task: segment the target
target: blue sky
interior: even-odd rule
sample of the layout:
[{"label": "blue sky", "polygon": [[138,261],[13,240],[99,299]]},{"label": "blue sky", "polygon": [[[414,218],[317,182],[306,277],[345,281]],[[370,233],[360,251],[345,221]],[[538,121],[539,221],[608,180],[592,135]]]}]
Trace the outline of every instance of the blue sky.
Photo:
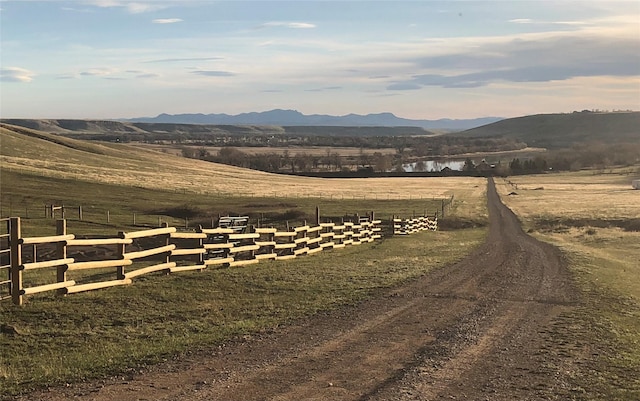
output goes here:
[{"label": "blue sky", "polygon": [[511,116],[590,109],[640,109],[640,1],[306,1],[131,1],[109,0],[47,1],[0,1],[0,116],[4,118],[128,118],[170,113],[237,113],[275,109],[294,109],[306,114],[333,114],[392,112],[400,117],[422,119]]}]

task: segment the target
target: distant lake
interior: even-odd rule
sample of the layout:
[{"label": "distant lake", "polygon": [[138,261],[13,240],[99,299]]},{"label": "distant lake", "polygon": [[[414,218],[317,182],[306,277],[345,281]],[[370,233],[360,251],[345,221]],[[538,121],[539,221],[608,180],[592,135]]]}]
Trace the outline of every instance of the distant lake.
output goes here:
[{"label": "distant lake", "polygon": [[[426,167],[424,171],[429,172],[438,172],[447,167],[452,170],[462,171],[465,161],[439,161],[429,160],[424,162]],[[415,168],[416,162],[413,163],[403,164],[403,168],[404,168],[406,172],[414,172]]]}]

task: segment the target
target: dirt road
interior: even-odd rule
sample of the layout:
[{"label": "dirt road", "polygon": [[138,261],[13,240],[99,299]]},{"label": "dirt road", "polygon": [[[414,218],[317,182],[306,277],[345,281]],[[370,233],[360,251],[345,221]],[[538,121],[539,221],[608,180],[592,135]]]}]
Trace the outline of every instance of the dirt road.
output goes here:
[{"label": "dirt road", "polygon": [[557,250],[524,234],[514,214],[502,204],[491,181],[488,186],[488,203],[490,214],[490,232],[485,243],[461,263],[439,269],[404,287],[394,289],[361,304],[320,315],[294,326],[237,341],[204,355],[198,355],[157,367],[143,374],[96,383],[83,384],[30,396],[46,400],[80,399],[85,400],[442,400],[458,399],[479,400],[536,400],[565,399],[570,390],[565,375],[571,362],[562,348],[568,346],[550,334],[564,312],[575,307],[577,293]]}]

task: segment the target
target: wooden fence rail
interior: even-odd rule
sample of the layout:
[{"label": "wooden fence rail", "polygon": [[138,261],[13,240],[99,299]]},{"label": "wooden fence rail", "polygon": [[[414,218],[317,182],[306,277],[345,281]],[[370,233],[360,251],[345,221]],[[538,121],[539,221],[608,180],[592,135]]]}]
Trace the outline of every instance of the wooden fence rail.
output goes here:
[{"label": "wooden fence rail", "polygon": [[436,231],[438,227],[438,220],[437,216],[431,217],[423,216],[405,219],[395,218],[393,220],[393,229],[394,235],[406,235],[414,233],[421,231],[428,230]]},{"label": "wooden fence rail", "polygon": [[[154,272],[173,273],[194,270],[203,270],[211,266],[231,267],[258,263],[264,260],[283,260],[316,253],[328,249],[334,249],[371,242],[382,237],[381,220],[375,220],[372,212],[371,216],[357,218],[358,222],[322,223],[312,226],[306,224],[283,231],[273,228],[258,228],[234,224],[229,226],[209,229],[198,228],[195,232],[180,232],[174,227],[164,226],[160,228],[131,232],[119,232],[116,237],[98,238],[78,238],[73,234],[67,233],[66,220],[56,220],[56,235],[39,237],[22,237],[20,217],[0,220],[6,229],[0,232],[0,253],[9,255],[10,264],[0,265],[0,284],[8,285],[10,291],[4,293],[5,298],[11,297],[14,304],[21,305],[24,301],[24,296],[54,290],[60,295],[130,284],[134,278]],[[35,280],[30,277],[26,284],[23,275],[31,276],[33,270],[43,270],[56,268],[56,281],[33,284]],[[110,246],[114,248],[111,256],[87,256],[97,254],[86,250],[103,249]],[[56,249],[52,252],[36,252],[36,246],[47,246]],[[30,256],[22,251],[25,244],[33,247]],[[42,281],[45,275],[33,276]],[[111,274],[112,279],[104,279]]]}]

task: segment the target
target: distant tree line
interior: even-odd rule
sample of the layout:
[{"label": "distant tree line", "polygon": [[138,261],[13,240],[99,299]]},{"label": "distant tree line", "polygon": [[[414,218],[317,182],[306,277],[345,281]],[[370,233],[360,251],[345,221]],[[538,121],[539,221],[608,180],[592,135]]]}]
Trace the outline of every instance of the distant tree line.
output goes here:
[{"label": "distant tree line", "polygon": [[[236,147],[228,146],[223,147],[213,155],[204,147],[183,146],[182,156],[269,172],[291,172],[289,173],[352,171],[365,170],[373,172],[404,172],[403,166],[410,162],[415,163],[413,171],[421,172],[426,171],[425,155],[429,159],[431,155],[403,146],[397,146],[395,154],[384,154],[380,152],[366,153],[362,149],[358,155],[344,157],[329,149],[325,155],[313,155],[303,152],[293,154],[288,151],[277,153],[250,154]],[[569,149],[550,151],[528,158],[515,157],[511,159],[497,158],[492,164],[486,161],[476,162],[470,157],[466,158],[463,169],[468,172],[492,170],[497,174],[504,175],[531,174],[552,171],[573,171],[585,168],[595,168],[602,169],[613,166],[630,165],[640,162],[640,143],[618,144],[589,143],[575,146]],[[467,149],[479,149],[471,147]]]},{"label": "distant tree line", "polygon": [[409,156],[416,157],[453,155],[472,152],[490,152],[522,149],[527,146],[524,142],[511,138],[494,137],[482,138],[473,138],[451,135],[430,136],[390,135],[378,135],[374,136],[360,135],[355,136],[335,135],[282,134],[247,133],[243,131],[235,134],[191,131],[193,132],[145,132],[141,133],[79,134],[70,134],[66,136],[84,139],[127,143],[132,142],[139,142],[163,144],[179,144],[191,146],[212,147],[294,147],[307,146],[330,147],[351,147],[369,149],[378,149],[393,148],[405,153]]},{"label": "distant tree line", "polygon": [[508,163],[498,163],[495,167],[499,173],[504,175],[517,174],[529,174],[553,171],[575,171],[586,168],[603,170],[615,166],[628,166],[640,163],[640,143],[612,144],[606,144],[598,142],[578,145],[565,149],[550,151],[532,158],[524,159],[514,158]]}]

